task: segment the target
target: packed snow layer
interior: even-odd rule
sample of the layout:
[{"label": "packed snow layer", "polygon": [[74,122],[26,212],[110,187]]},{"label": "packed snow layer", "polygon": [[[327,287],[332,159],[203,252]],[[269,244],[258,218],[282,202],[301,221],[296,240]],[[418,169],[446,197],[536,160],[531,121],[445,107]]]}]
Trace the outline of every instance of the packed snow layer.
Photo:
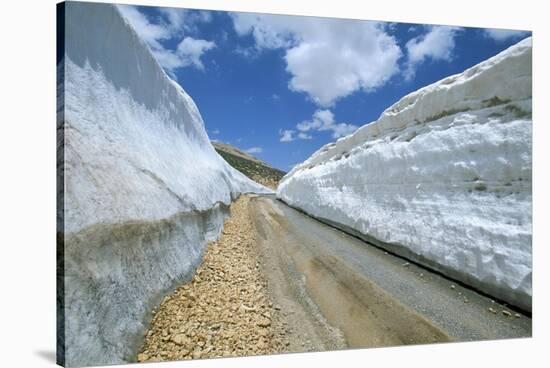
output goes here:
[{"label": "packed snow layer", "polygon": [[64,184],[60,189],[63,202],[59,213],[61,241],[64,245],[61,264],[64,293],[61,309],[65,319],[58,336],[61,355],[68,366],[109,364],[133,361],[147,322],[148,314],[161,296],[178,283],[190,278],[199,262],[206,242],[218,237],[231,200],[243,192],[270,192],[266,188],[250,180],[227,164],[211,146],[197,107],[183,89],[169,78],[155,60],[150,51],[114,5],[67,2],[65,6],[65,55],[57,70],[61,73],[58,118],[58,165]]},{"label": "packed snow layer", "polygon": [[449,77],[406,96],[381,114],[378,120],[362,127],[353,134],[323,147],[285,176],[278,187],[277,196],[294,207],[355,233],[376,244],[417,261],[487,293],[526,310],[531,310],[532,280],[532,193],[531,42],[529,38],[460,74]]}]

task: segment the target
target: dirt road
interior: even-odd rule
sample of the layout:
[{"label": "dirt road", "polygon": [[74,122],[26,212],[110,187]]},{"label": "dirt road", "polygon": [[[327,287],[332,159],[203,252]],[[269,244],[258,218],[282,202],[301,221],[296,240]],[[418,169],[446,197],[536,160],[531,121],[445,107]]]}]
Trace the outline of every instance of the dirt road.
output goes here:
[{"label": "dirt road", "polygon": [[[257,239],[270,291],[282,305],[287,305],[290,310],[303,309],[305,314],[295,322],[307,317],[308,304],[322,316],[325,322],[340,331],[346,347],[368,347],[440,342],[526,337],[531,336],[531,319],[492,300],[430,271],[415,265],[324,224],[278,201],[272,196],[254,197],[248,205],[258,234]],[[305,295],[309,301],[305,303],[295,295]]]},{"label": "dirt road", "polygon": [[210,244],[192,281],[178,288],[164,299],[153,314],[150,326],[136,360],[142,361],[186,359],[374,347],[445,342],[524,337],[531,336],[531,319],[451,281],[324,224],[289,207],[271,196],[243,196],[231,206],[231,216],[225,223],[222,235],[218,241]]}]

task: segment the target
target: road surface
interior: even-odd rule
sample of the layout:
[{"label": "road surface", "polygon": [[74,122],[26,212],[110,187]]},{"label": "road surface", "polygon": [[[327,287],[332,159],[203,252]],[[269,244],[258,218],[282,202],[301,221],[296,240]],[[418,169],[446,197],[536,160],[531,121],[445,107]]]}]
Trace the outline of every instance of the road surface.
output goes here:
[{"label": "road surface", "polygon": [[264,270],[271,295],[294,326],[294,345],[299,343],[308,351],[388,346],[429,343],[531,337],[531,318],[457,283],[336,229],[306,215],[269,196],[254,196],[249,205]]}]

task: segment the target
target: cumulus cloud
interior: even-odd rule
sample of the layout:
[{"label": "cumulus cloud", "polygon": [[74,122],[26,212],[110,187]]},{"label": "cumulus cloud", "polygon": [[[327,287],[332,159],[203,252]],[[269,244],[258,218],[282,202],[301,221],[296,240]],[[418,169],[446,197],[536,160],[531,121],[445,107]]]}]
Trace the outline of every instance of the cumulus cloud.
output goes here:
[{"label": "cumulus cloud", "polygon": [[[196,39],[190,36],[184,36],[185,32],[193,33],[196,29],[196,25],[201,22],[206,22],[210,21],[211,13],[204,12],[190,11],[183,9],[172,9],[166,8],[160,9],[161,17],[154,22],[150,21],[145,14],[141,13],[137,7],[128,5],[118,5],[119,10],[132,26],[135,30],[146,42],[149,46],[159,64],[169,72],[173,73],[176,69],[188,66],[193,66],[203,71],[204,67],[201,58],[205,52],[212,49],[216,46],[214,42],[200,39]],[[173,39],[180,40],[175,50],[169,49],[164,46],[162,42]]]},{"label": "cumulus cloud", "polygon": [[291,90],[305,93],[317,104],[323,107],[331,106],[334,102],[358,90],[369,92],[383,85],[399,71],[398,61],[402,54],[396,40],[386,32],[386,25],[374,22],[305,17],[281,16],[258,14],[234,13],[232,17],[235,30],[241,36],[252,35],[256,49],[285,49],[286,70],[292,75],[288,85]]},{"label": "cumulus cloud", "polygon": [[294,42],[295,35],[293,31],[301,26],[296,21],[295,17],[281,16],[265,14],[245,13],[230,13],[233,20],[234,28],[237,34],[241,36],[252,34],[255,44],[258,49],[264,48],[271,49],[290,47]]},{"label": "cumulus cloud", "polygon": [[296,124],[296,129],[284,130],[279,131],[280,139],[281,142],[289,142],[298,139],[306,140],[313,139],[313,135],[309,133],[316,131],[331,131],[334,139],[351,134],[359,127],[355,125],[346,123],[337,123],[333,114],[330,110],[324,109],[320,109],[315,111],[310,120],[306,120]]},{"label": "cumulus cloud", "polygon": [[264,152],[262,151],[264,150],[260,147],[253,147],[243,150],[247,153],[252,154]]},{"label": "cumulus cloud", "polygon": [[293,130],[280,130],[279,132],[280,138],[280,142],[290,142],[296,139],[295,137],[295,133],[297,133]]},{"label": "cumulus cloud", "polygon": [[336,123],[333,113],[329,110],[318,110],[313,113],[312,119],[300,122],[296,125],[296,129],[301,132],[307,132],[312,130],[323,131],[332,131],[332,137],[336,139],[337,138],[348,135],[354,132],[358,127],[358,126],[352,124],[342,123]]},{"label": "cumulus cloud", "polygon": [[185,37],[178,45],[176,53],[179,55],[184,65],[193,65],[202,70],[204,67],[200,59],[203,53],[215,47],[215,43],[210,41],[196,39],[189,37]]},{"label": "cumulus cloud", "polygon": [[164,25],[150,23],[146,16],[139,11],[135,6],[121,5],[117,5],[120,11],[140,36],[143,39],[150,44],[158,44],[160,40],[164,40],[170,38],[170,30]]},{"label": "cumulus cloud", "polygon": [[414,76],[416,68],[427,59],[436,60],[443,60],[448,61],[452,60],[455,43],[455,37],[461,29],[457,27],[443,26],[427,26],[427,32],[411,39],[406,43],[407,57],[407,66],[405,72],[405,78],[410,79]]},{"label": "cumulus cloud", "polygon": [[494,40],[498,42],[502,42],[511,39],[516,39],[526,35],[530,32],[524,31],[511,30],[503,29],[484,29],[483,32],[485,36]]}]

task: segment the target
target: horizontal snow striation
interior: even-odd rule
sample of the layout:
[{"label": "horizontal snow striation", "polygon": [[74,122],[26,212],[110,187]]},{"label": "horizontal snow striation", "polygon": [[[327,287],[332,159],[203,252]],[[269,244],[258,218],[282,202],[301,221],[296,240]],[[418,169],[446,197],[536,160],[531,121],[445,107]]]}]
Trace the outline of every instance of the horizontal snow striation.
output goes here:
[{"label": "horizontal snow striation", "polygon": [[229,212],[228,205],[218,204],[208,211],[178,213],[169,218],[156,221],[132,221],[107,225],[100,224],[89,227],[65,237],[64,251],[65,259],[65,358],[67,366],[106,365],[118,362],[134,362],[148,325],[152,309],[158,306],[162,298],[178,285],[191,279],[202,258],[203,251],[208,241],[216,239]]},{"label": "horizontal snow striation", "polygon": [[193,101],[180,86],[169,78],[155,60],[147,47],[114,5],[68,2],[65,6],[65,56],[58,68],[63,77],[59,82],[62,111],[58,111],[58,169],[63,178],[60,236],[64,244],[64,317],[64,341],[59,341],[68,366],[122,363],[135,360],[135,341],[141,337],[148,312],[161,293],[190,276],[199,262],[206,243],[219,235],[230,201],[245,192],[267,193],[271,191],[249,179],[228,165],[211,146],[200,114]]},{"label": "horizontal snow striation", "polygon": [[131,28],[115,6],[96,4],[68,3],[66,13],[65,100],[65,132],[66,208],[65,219],[67,232],[100,222],[113,223],[131,218],[157,220],[182,211],[203,210],[210,208],[217,202],[230,203],[232,194],[251,191],[268,191],[232,168],[217,154],[209,142],[200,113],[192,100],[183,89],[169,78],[155,60],[146,45]]},{"label": "horizontal snow striation", "polygon": [[457,75],[451,76],[408,95],[384,112],[377,121],[362,127],[353,134],[323,147],[284,177],[277,190],[277,196],[289,204],[317,217],[359,233],[376,243],[430,267],[525,310],[531,310],[532,280],[532,190],[531,39],[526,39],[497,55]]}]

